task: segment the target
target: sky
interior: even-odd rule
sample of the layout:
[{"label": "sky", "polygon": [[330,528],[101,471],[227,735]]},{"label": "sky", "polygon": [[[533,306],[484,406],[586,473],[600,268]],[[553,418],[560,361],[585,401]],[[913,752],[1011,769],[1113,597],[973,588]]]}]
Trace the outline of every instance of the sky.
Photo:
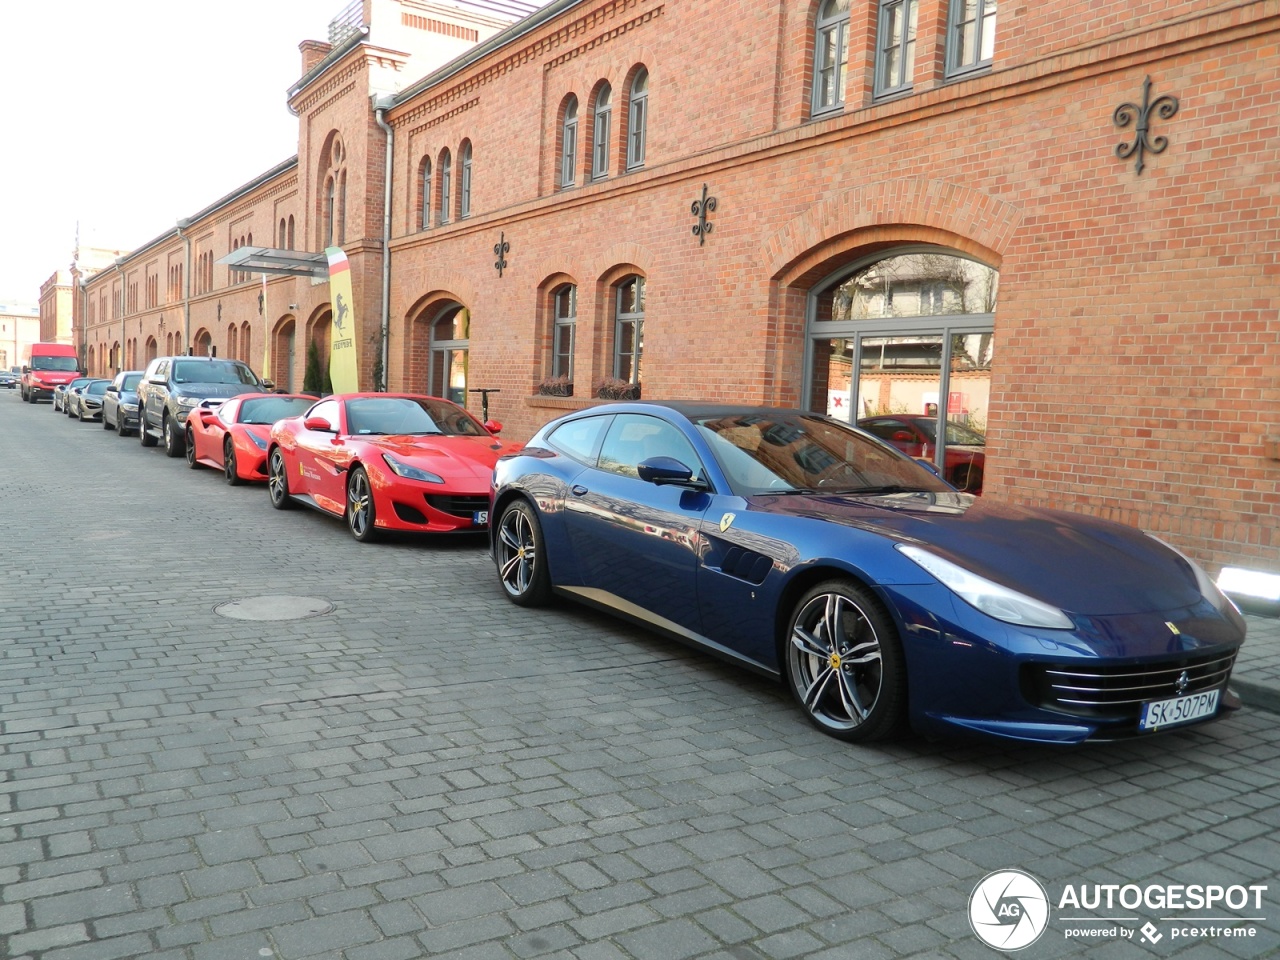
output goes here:
[{"label": "sky", "polygon": [[296,153],[298,124],[286,106],[286,90],[302,76],[299,42],[327,38],[327,25],[347,4],[347,0],[218,0],[207,4],[179,0],[40,0],[7,6],[4,13],[5,51],[0,57],[0,135],[5,139],[0,161],[0,303],[38,303],[40,285],[59,269],[68,270],[79,224],[81,245],[132,251],[224,195]]}]

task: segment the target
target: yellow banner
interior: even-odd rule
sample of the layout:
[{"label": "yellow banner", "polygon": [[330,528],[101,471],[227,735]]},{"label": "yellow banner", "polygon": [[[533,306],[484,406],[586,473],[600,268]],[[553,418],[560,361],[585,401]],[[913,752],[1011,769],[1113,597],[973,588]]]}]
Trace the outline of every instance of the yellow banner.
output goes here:
[{"label": "yellow banner", "polygon": [[332,315],[329,368],[332,386],[334,393],[350,393],[359,391],[359,378],[357,356],[357,328],[348,258],[340,248],[331,247],[324,249],[329,265],[329,280]]},{"label": "yellow banner", "polygon": [[274,380],[271,367],[271,346],[272,334],[266,300],[267,288],[267,275],[263,273],[262,289],[260,300],[260,314],[263,320],[264,349],[261,376],[262,380]]}]

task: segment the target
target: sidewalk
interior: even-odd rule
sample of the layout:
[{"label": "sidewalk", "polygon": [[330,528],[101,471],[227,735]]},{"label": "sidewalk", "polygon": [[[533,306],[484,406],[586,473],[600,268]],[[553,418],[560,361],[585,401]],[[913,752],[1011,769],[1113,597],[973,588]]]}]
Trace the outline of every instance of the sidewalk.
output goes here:
[{"label": "sidewalk", "polygon": [[1246,614],[1248,629],[1247,638],[1239,653],[1229,686],[1239,694],[1247,707],[1280,713],[1280,618]]}]

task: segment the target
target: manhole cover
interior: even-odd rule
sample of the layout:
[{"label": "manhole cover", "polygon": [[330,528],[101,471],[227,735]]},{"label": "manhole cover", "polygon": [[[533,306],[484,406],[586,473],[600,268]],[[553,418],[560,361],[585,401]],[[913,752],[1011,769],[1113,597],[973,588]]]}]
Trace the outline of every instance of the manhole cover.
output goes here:
[{"label": "manhole cover", "polygon": [[331,603],[320,598],[283,595],[267,595],[223,602],[214,607],[215,614],[234,619],[253,621],[279,621],[301,619],[327,614],[334,609]]}]

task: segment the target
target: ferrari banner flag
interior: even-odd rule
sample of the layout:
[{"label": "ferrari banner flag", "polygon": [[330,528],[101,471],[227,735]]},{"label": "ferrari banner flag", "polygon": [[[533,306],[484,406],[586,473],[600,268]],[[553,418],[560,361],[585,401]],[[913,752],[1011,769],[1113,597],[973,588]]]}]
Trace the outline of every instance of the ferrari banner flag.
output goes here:
[{"label": "ferrari banner flag", "polygon": [[358,392],[359,388],[357,349],[356,317],[354,311],[350,267],[346,254],[339,247],[327,247],[325,251],[329,267],[329,280],[332,315],[332,327],[330,333],[330,350],[329,369],[333,392],[338,393]]},{"label": "ferrari banner flag", "polygon": [[[269,323],[266,303],[267,285],[267,276],[264,272],[262,276],[262,290],[259,301],[259,313],[263,320],[264,338],[264,347],[261,374],[263,380],[273,380],[271,364],[271,332]],[[246,354],[248,349],[246,340]]]}]

